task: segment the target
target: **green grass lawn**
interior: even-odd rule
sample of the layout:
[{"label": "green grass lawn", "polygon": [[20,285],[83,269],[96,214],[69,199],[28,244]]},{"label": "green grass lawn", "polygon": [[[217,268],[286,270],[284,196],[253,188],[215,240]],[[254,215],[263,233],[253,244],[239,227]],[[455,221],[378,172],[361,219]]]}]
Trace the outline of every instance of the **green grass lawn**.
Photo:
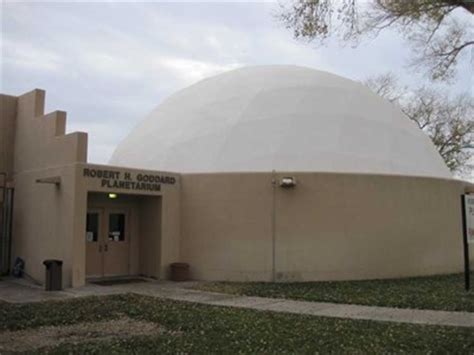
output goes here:
[{"label": "green grass lawn", "polygon": [[84,342],[67,343],[51,348],[39,349],[53,353],[131,353],[140,354],[152,352],[157,353],[217,353],[221,354],[248,353],[350,353],[461,353],[472,354],[474,350],[474,328],[441,327],[329,318],[266,312],[225,307],[219,307],[157,299],[152,297],[133,295],[115,295],[111,296],[80,298],[64,301],[54,301],[31,304],[0,304],[0,335],[6,331],[30,330],[34,331],[43,326],[65,327],[69,324],[126,318],[158,324],[167,331],[151,336],[126,337],[102,341],[94,333]]},{"label": "green grass lawn", "polygon": [[[323,282],[283,283],[244,282],[225,282],[203,283],[196,287],[202,290],[242,295],[292,299],[310,301],[382,306],[407,308],[474,312],[474,293],[472,289],[468,294],[464,289],[464,274],[459,274],[384,280]],[[474,284],[474,275],[471,275],[471,280]]]}]

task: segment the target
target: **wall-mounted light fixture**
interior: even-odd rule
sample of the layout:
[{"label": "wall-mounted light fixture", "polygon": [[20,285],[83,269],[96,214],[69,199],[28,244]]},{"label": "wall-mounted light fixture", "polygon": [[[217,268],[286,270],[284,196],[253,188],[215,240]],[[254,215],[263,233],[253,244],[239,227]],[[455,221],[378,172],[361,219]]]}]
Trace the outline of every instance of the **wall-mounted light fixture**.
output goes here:
[{"label": "wall-mounted light fixture", "polygon": [[280,187],[285,188],[292,188],[296,186],[296,181],[295,177],[282,177],[280,180]]},{"label": "wall-mounted light fixture", "polygon": [[115,193],[109,193],[108,195],[109,199],[115,199],[119,196]]}]

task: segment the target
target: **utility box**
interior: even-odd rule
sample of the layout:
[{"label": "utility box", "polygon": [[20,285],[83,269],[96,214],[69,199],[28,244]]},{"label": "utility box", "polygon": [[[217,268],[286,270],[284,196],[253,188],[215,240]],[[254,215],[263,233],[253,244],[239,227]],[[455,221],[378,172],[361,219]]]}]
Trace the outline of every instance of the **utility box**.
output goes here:
[{"label": "utility box", "polygon": [[45,289],[47,291],[57,291],[62,290],[62,266],[63,262],[61,260],[57,260],[49,259],[51,260],[46,260],[42,263],[46,266]]},{"label": "utility box", "polygon": [[170,265],[171,273],[170,277],[172,281],[188,281],[190,278],[190,274],[189,270],[190,268],[189,264],[180,262],[175,262]]}]

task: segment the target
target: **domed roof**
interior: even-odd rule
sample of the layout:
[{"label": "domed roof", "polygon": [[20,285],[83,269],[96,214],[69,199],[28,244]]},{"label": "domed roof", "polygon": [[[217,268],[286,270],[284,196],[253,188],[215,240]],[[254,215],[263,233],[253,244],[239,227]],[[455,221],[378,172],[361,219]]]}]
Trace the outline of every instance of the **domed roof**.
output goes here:
[{"label": "domed roof", "polygon": [[203,80],[174,94],[162,103],[143,120],[116,149],[111,159],[112,164],[139,168],[181,172],[254,172],[273,171],[354,172],[441,177],[452,178],[451,174],[429,138],[395,106],[379,97],[361,84],[329,73],[296,66],[257,66],[238,69]]}]

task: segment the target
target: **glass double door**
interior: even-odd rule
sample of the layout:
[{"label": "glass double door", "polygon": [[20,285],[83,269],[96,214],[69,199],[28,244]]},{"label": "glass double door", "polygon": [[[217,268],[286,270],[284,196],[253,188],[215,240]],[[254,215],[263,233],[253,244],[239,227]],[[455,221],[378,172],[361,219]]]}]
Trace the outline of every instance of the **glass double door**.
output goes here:
[{"label": "glass double door", "polygon": [[88,209],[86,221],[86,273],[87,277],[121,276],[129,274],[129,252],[130,240],[128,211],[124,209],[97,208],[97,209]]}]

